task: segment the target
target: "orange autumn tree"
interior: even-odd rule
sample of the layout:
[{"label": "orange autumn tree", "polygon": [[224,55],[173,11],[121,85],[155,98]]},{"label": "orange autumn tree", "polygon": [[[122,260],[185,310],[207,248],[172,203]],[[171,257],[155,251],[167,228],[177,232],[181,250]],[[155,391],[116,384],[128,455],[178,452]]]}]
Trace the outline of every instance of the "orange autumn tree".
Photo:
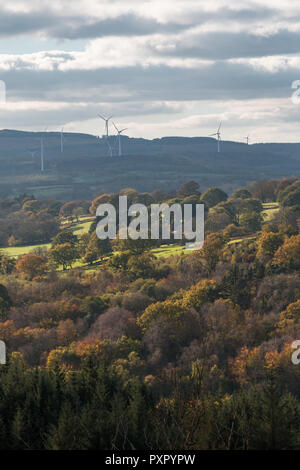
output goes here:
[{"label": "orange autumn tree", "polygon": [[34,254],[26,254],[19,259],[16,265],[16,270],[27,279],[31,280],[35,277],[40,276],[46,273],[47,269],[47,265],[45,261],[41,256]]},{"label": "orange autumn tree", "polygon": [[204,304],[208,302],[212,302],[217,299],[218,290],[217,283],[213,280],[203,279],[185,292],[183,300],[183,304],[186,308],[190,307],[196,309],[198,312]]},{"label": "orange autumn tree", "polygon": [[294,326],[299,323],[300,319],[300,299],[295,302],[289,304],[285,310],[281,312],[280,317],[278,324],[278,329],[286,328],[290,326]]},{"label": "orange autumn tree", "polygon": [[272,264],[275,266],[277,266],[288,269],[300,269],[300,234],[298,235],[292,236],[285,241],[283,245],[279,247],[274,256]]},{"label": "orange autumn tree", "polygon": [[258,240],[258,248],[257,255],[259,258],[262,257],[272,257],[275,255],[274,254],[283,243],[283,237],[280,233],[268,232],[264,232]]},{"label": "orange autumn tree", "polygon": [[98,207],[100,204],[104,204],[109,203],[115,206],[116,207],[118,207],[119,202],[118,195],[116,194],[102,194],[94,199],[91,204],[89,210],[92,215],[95,215]]},{"label": "orange autumn tree", "polygon": [[215,268],[218,262],[221,260],[223,248],[225,247],[226,241],[224,237],[221,234],[209,233],[206,237],[204,244],[202,249],[196,250],[191,254],[191,264],[196,270],[200,267],[204,268],[208,273],[212,272]]}]

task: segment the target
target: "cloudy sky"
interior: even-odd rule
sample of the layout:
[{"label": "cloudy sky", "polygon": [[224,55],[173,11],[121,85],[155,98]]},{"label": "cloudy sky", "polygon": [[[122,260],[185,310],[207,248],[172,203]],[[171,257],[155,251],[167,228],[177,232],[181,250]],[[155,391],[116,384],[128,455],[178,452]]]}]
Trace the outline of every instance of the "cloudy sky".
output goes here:
[{"label": "cloudy sky", "polygon": [[0,103],[0,127],[29,130],[57,130],[63,126],[67,131],[86,132],[98,135],[104,133],[103,125],[97,117],[97,113],[113,115],[116,123],[129,128],[128,136],[151,138],[171,135],[194,136],[205,136],[215,131],[221,119],[223,123],[223,139],[244,140],[249,133],[252,142],[283,141],[300,142],[300,101],[292,100],[292,82],[300,79],[300,0],[242,0],[229,7],[230,2],[221,0],[22,0],[0,0],[0,79],[6,83],[7,93],[6,103]]}]

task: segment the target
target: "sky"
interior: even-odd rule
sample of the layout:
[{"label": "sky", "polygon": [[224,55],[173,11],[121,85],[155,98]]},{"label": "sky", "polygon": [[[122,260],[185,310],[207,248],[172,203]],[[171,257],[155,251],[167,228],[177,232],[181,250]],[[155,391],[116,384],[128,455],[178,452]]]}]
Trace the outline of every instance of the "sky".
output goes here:
[{"label": "sky", "polygon": [[0,98],[0,128],[27,130],[63,130],[71,132],[83,132],[99,135],[104,134],[104,123],[97,117],[98,113],[112,116],[117,126],[129,128],[125,133],[131,137],[153,138],[167,136],[207,136],[215,132],[222,120],[222,139],[244,141],[250,135],[250,143],[263,142],[300,142],[300,99],[291,97],[298,89],[292,89],[292,83],[300,79],[300,0],[242,0],[238,2],[197,0],[16,0],[12,2],[0,0],[0,79],[6,85],[6,101]]}]

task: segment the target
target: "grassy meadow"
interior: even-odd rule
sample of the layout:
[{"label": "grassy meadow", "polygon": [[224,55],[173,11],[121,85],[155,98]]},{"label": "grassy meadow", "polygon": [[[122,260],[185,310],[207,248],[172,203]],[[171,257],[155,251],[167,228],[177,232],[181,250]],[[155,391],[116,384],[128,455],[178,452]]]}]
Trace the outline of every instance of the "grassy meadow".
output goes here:
[{"label": "grassy meadow", "polygon": [[[23,246],[9,247],[2,248],[0,251],[11,257],[17,258],[22,255],[34,252],[38,249],[49,249],[51,245],[49,242],[48,244],[26,245]],[[185,246],[173,245],[163,245],[158,248],[153,249],[152,252],[157,258],[168,258],[169,256],[180,255],[185,255],[189,252],[185,250]],[[89,216],[81,216],[78,222],[73,223],[70,228],[71,228],[75,235],[79,236],[88,232],[94,219]],[[262,215],[263,215],[264,221],[270,221],[278,211],[279,207],[277,203],[264,203]],[[73,263],[73,268],[83,267],[89,270],[96,269],[97,265],[96,263],[90,266],[79,260]],[[235,244],[240,243],[245,240],[255,239],[257,236],[247,236],[245,237],[235,238],[229,241],[229,244]],[[66,222],[62,223],[61,227],[70,226],[70,222]]]}]

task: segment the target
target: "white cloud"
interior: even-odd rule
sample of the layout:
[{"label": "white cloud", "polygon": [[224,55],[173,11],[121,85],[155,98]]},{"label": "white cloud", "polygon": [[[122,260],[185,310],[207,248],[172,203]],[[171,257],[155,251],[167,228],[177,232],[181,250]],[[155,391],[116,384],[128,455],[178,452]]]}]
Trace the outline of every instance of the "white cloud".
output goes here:
[{"label": "white cloud", "polygon": [[260,58],[251,58],[243,59],[245,58],[237,59],[231,59],[227,62],[234,64],[241,64],[246,65],[256,70],[274,74],[281,71],[285,71],[289,69],[296,70],[300,70],[300,56],[293,57],[275,56],[267,56]]}]

